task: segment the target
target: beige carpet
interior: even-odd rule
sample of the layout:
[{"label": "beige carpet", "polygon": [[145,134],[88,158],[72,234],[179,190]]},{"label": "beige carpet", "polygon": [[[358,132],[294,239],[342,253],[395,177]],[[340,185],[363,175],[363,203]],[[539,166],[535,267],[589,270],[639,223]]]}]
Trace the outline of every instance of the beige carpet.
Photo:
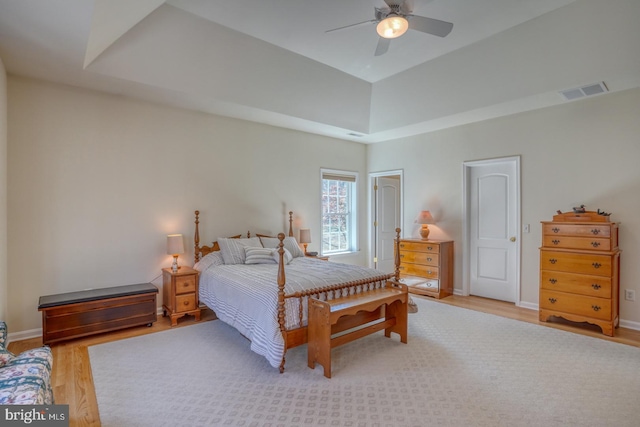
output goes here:
[{"label": "beige carpet", "polygon": [[416,299],[421,311],[410,316],[409,344],[401,344],[396,337],[387,340],[380,332],[333,350],[333,379],[325,379],[320,364],[313,371],[306,366],[306,345],[288,352],[286,371],[282,376],[261,357],[251,352],[247,341],[231,328],[219,321],[206,322],[186,327],[90,347],[89,352],[101,419],[104,426],[390,426],[640,426],[640,349],[567,332],[441,304],[430,300]]}]

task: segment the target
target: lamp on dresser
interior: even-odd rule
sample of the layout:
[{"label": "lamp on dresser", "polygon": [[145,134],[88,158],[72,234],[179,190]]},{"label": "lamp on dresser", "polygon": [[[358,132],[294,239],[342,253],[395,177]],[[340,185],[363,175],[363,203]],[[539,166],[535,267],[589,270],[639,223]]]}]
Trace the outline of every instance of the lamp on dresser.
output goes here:
[{"label": "lamp on dresser", "polygon": [[422,210],[414,222],[415,223],[423,225],[420,230],[420,234],[423,240],[428,240],[428,238],[430,231],[427,224],[436,224],[429,210]]},{"label": "lamp on dresser", "polygon": [[180,267],[178,265],[178,260],[179,254],[184,253],[184,247],[183,238],[182,234],[172,234],[167,236],[167,254],[172,255],[173,257],[172,270],[175,274]]},{"label": "lamp on dresser", "polygon": [[300,232],[299,239],[299,243],[303,244],[305,255],[307,252],[307,247],[308,243],[311,243],[311,240],[310,229],[306,228],[307,229],[300,229],[299,234]]}]

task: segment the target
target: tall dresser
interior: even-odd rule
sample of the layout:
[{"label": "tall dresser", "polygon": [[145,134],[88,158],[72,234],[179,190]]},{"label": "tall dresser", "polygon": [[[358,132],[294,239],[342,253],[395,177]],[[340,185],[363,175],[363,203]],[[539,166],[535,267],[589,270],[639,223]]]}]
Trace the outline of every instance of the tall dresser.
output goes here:
[{"label": "tall dresser", "polygon": [[413,239],[400,239],[398,245],[399,249],[401,282],[406,284],[410,293],[418,294],[438,298],[443,298],[453,293],[453,241],[444,241]]},{"label": "tall dresser", "polygon": [[560,213],[554,216],[551,222],[542,222],[542,246],[540,250],[540,300],[539,311],[540,321],[546,322],[550,316],[557,316],[573,322],[586,322],[600,326],[604,335],[613,336],[619,321],[619,284],[620,252],[618,248],[618,224],[609,221],[609,217],[588,211],[583,213]]}]

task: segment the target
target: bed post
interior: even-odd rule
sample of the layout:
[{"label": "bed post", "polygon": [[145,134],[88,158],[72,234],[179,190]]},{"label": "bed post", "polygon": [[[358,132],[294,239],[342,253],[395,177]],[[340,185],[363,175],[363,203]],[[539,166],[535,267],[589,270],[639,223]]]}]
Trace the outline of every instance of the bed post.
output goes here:
[{"label": "bed post", "polygon": [[395,281],[399,281],[400,279],[400,235],[401,229],[399,228],[395,228],[396,234],[396,238],[395,259]]},{"label": "bed post", "polygon": [[198,262],[200,258],[199,235],[199,212],[197,209],[195,212],[195,228],[194,243],[194,263]]},{"label": "bed post", "polygon": [[287,341],[285,319],[285,285],[286,281],[284,265],[284,242],[285,237],[284,233],[279,233],[277,237],[280,241],[278,245],[279,260],[277,280],[278,286],[278,321],[283,338],[285,343],[283,357],[279,369],[282,374],[284,371],[285,357],[287,346]]},{"label": "bed post", "polygon": [[294,236],[293,231],[292,224],[293,220],[292,218],[293,212],[291,211],[289,211],[289,230],[288,234],[290,237]]}]

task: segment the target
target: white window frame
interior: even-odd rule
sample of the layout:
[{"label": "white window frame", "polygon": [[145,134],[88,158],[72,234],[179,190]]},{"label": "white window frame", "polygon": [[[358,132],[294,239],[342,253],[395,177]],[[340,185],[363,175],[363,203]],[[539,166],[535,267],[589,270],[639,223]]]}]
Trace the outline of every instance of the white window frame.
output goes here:
[{"label": "white window frame", "polygon": [[[335,255],[353,253],[358,251],[358,226],[357,203],[357,188],[359,180],[359,176],[358,172],[322,168],[320,172],[320,204],[321,210],[320,214],[321,222],[320,226],[321,230],[321,240],[320,251],[321,255]],[[344,181],[351,182],[349,198],[349,209],[347,225],[348,229],[347,240],[347,245],[346,249],[336,250],[325,250],[324,239],[325,235],[324,216],[324,182],[326,178],[337,179],[344,178]]]}]

